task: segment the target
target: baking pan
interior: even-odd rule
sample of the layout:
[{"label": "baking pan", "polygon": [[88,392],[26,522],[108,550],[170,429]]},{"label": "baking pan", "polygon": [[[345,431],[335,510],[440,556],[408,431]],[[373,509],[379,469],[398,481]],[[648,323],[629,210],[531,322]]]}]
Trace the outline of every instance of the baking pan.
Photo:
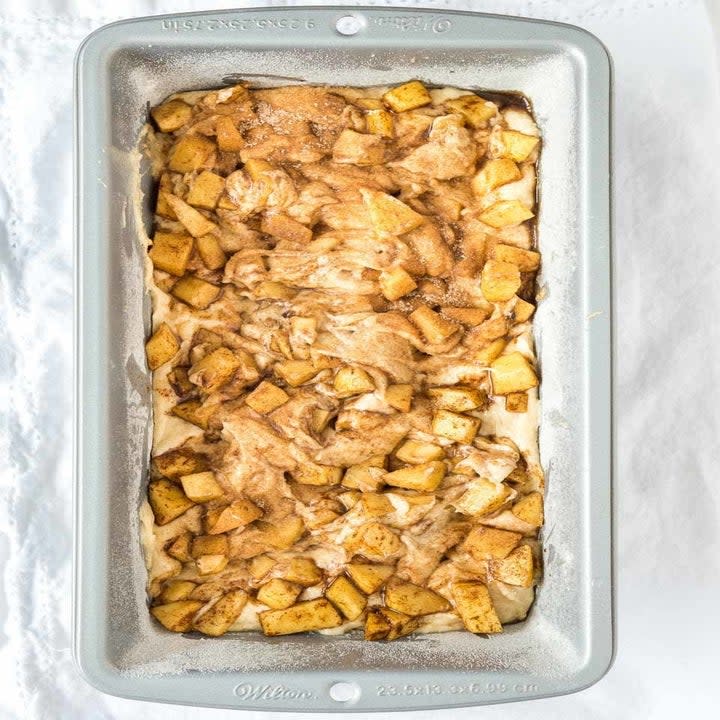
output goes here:
[{"label": "baking pan", "polygon": [[[76,58],[77,354],[74,654],[87,681],[106,692],[137,699],[248,709],[312,711],[381,711],[475,705],[550,696],[579,690],[601,678],[613,657],[611,550],[611,346],[609,190],[609,125],[610,61],[599,40],[572,26],[489,15],[412,9],[275,7],[142,18],[108,25],[85,39]],[[172,634],[154,625],[147,611],[146,574],[139,539],[138,508],[144,496],[150,445],[150,380],[142,348],[151,314],[143,283],[143,250],[138,239],[150,225],[150,175],[136,148],[148,107],[175,91],[214,87],[233,75],[267,86],[298,82],[357,85],[393,84],[415,77],[429,84],[490,91],[519,91],[531,100],[544,140],[540,173],[539,237],[544,263],[536,331],[542,374],[541,453],[547,473],[546,524],[543,535],[545,575],[528,619],[491,638],[456,632],[409,637],[390,643],[367,643],[358,635],[266,638],[255,633],[232,634],[216,639]]]}]

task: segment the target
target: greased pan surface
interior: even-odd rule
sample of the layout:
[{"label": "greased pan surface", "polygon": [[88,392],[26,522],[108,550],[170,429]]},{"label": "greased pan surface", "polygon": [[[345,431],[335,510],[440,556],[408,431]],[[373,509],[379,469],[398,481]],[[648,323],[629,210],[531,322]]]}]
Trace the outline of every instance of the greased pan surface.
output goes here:
[{"label": "greased pan surface", "polygon": [[[480,14],[401,9],[296,7],[255,9],[145,18],[108,25],[87,38],[78,52],[76,68],[77,352],[74,655],[87,680],[106,692],[139,699],[250,709],[312,711],[368,711],[454,707],[542,697],[576,691],[600,679],[613,659],[611,547],[611,366],[609,164],[610,65],[604,47],[590,34],[572,26]],[[535,325],[542,376],[541,454],[547,475],[544,575],[530,618],[491,638],[456,632],[405,638],[391,643],[367,643],[358,637],[305,636],[272,638],[243,633],[212,639],[171,634],[154,625],[146,610],[145,570],[139,538],[138,509],[145,492],[151,428],[149,374],[142,349],[151,313],[144,287],[142,247],[138,239],[150,223],[150,175],[136,148],[148,106],[176,91],[213,87],[232,74],[265,86],[297,82],[356,85],[393,84],[416,78],[432,85],[524,94],[530,100],[543,137],[538,232],[543,259],[542,294]],[[350,683],[340,701],[329,690],[337,683]]]}]

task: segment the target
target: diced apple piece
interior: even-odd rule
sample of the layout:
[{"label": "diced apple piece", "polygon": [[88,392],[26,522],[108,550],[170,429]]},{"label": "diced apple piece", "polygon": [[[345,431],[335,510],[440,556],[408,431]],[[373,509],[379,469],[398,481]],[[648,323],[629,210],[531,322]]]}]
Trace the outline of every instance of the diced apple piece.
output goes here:
[{"label": "diced apple piece", "polygon": [[429,462],[400,469],[386,474],[383,479],[386,484],[396,487],[421,491],[435,491],[444,478],[446,473],[446,467],[444,462],[440,461]]},{"label": "diced apple piece", "polygon": [[229,116],[218,116],[216,124],[216,138],[219,149],[224,152],[239,152],[245,145],[244,139],[232,120]]},{"label": "diced apple piece", "polygon": [[272,524],[262,521],[258,521],[258,526],[262,531],[263,538],[267,544],[278,550],[285,550],[293,546],[305,532],[305,526],[303,521],[300,517],[295,516],[284,519],[281,523]]},{"label": "diced apple piece", "polygon": [[186,580],[171,580],[165,584],[161,592],[156,599],[159,605],[187,599],[190,594],[196,587],[196,583]]},{"label": "diced apple piece", "polygon": [[381,293],[390,301],[394,301],[408,294],[418,287],[412,276],[401,266],[395,266],[389,270],[381,272],[379,280]]},{"label": "diced apple piece", "polygon": [[426,218],[413,210],[406,204],[394,197],[385,193],[365,188],[360,188],[363,201],[369,212],[371,221],[377,231],[393,235],[400,235],[414,229],[426,221]]},{"label": "diced apple piece", "polygon": [[203,602],[203,604],[216,600],[226,591],[226,584],[219,578],[214,580],[205,580],[194,589],[189,597],[190,600],[198,600]]},{"label": "diced apple piece", "polygon": [[312,411],[310,423],[310,427],[314,433],[318,434],[326,429],[332,416],[331,412],[322,408],[317,408]]},{"label": "diced apple piece", "polygon": [[319,353],[317,353],[312,359],[313,364],[318,372],[325,369],[337,369],[342,363],[340,359]]},{"label": "diced apple piece", "polygon": [[174,632],[189,632],[192,628],[193,618],[204,604],[203,602],[191,600],[183,600],[155,606],[150,609],[151,614],[167,629]]},{"label": "diced apple piece", "polygon": [[146,344],[146,353],[149,369],[155,370],[170,360],[176,355],[180,348],[179,342],[170,328],[166,323],[162,323],[151,337]]},{"label": "diced apple piece", "polygon": [[362,514],[373,517],[379,517],[387,514],[393,512],[393,506],[389,499],[382,493],[367,492],[363,492],[359,501]]},{"label": "diced apple piece", "polygon": [[425,337],[428,343],[435,344],[443,343],[447,340],[458,330],[458,326],[453,322],[446,319],[425,305],[420,305],[407,317],[415,324]]},{"label": "diced apple piece", "polygon": [[151,109],[151,115],[161,132],[168,133],[174,132],[184,126],[190,119],[192,114],[192,110],[191,106],[179,99],[173,99]]},{"label": "diced apple piece", "polygon": [[265,215],[261,222],[261,230],[265,233],[277,238],[293,242],[304,243],[308,243],[312,240],[313,234],[311,229],[299,222],[283,214],[275,213],[276,214]]},{"label": "diced apple piece", "polygon": [[528,409],[528,396],[526,392],[516,392],[510,393],[505,397],[506,410],[509,412],[518,413],[525,413]]},{"label": "diced apple piece", "polygon": [[212,158],[215,152],[216,147],[213,141],[201,135],[185,135],[176,142],[170,152],[168,166],[173,172],[184,173],[193,172],[205,166],[209,167],[212,163]]},{"label": "diced apple piece", "polygon": [[217,270],[223,267],[227,261],[227,257],[221,246],[217,237],[211,234],[207,234],[200,237],[196,238],[196,245],[200,256],[205,266],[211,270]]},{"label": "diced apple piece", "polygon": [[505,479],[505,481],[511,484],[513,488],[517,489],[523,487],[530,479],[526,468],[518,464]]},{"label": "diced apple piece", "polygon": [[493,361],[501,355],[507,344],[506,339],[499,339],[492,342],[474,354],[473,358],[478,365],[485,367],[489,367]]},{"label": "diced apple piece", "polygon": [[534,491],[524,496],[514,504],[511,510],[514,515],[523,521],[535,527],[539,527],[543,524],[544,518],[543,497],[541,493]]},{"label": "diced apple piece", "polygon": [[207,170],[200,173],[194,180],[186,197],[187,204],[209,210],[214,210],[220,197],[224,191],[225,187],[225,179],[217,174]]},{"label": "diced apple piece", "polygon": [[392,575],[396,569],[391,565],[378,565],[352,562],[346,566],[346,571],[355,584],[366,594],[370,595],[378,591]]},{"label": "diced apple piece", "polygon": [[325,597],[330,600],[341,613],[350,621],[355,620],[362,614],[367,604],[367,599],[355,586],[350,580],[343,576],[339,576],[330,584],[325,593]]},{"label": "diced apple piece", "polygon": [[276,374],[292,387],[297,387],[307,382],[316,376],[319,370],[312,362],[305,360],[287,360],[287,361],[276,363],[274,369]]},{"label": "diced apple piece", "polygon": [[195,503],[202,503],[222,497],[224,494],[222,487],[217,483],[214,472],[206,471],[184,476],[180,478],[183,489],[187,497]]},{"label": "diced apple piece", "polygon": [[518,297],[514,306],[513,311],[514,318],[516,322],[521,323],[526,322],[531,317],[535,310],[535,306],[532,304]]},{"label": "diced apple piece", "polygon": [[420,81],[414,80],[393,88],[385,93],[381,98],[389,108],[397,113],[415,109],[432,103],[432,98],[424,85]]},{"label": "diced apple piece", "polygon": [[257,582],[264,578],[276,564],[276,560],[268,555],[257,555],[250,560],[249,567],[249,572],[252,578]]},{"label": "diced apple piece", "polygon": [[315,485],[334,485],[340,483],[343,471],[341,467],[329,466],[314,464],[306,464],[298,467],[292,474],[293,479],[300,484]]},{"label": "diced apple piece", "polygon": [[406,440],[396,452],[395,455],[401,462],[412,464],[420,464],[443,459],[445,455],[443,448],[433,443],[421,441]]},{"label": "diced apple piece", "polygon": [[190,381],[208,393],[214,392],[231,380],[243,363],[243,359],[231,350],[225,347],[221,347],[206,355],[191,367],[188,374]]},{"label": "diced apple piece", "polygon": [[176,405],[171,410],[172,414],[182,419],[206,430],[209,428],[210,421],[219,407],[215,404],[203,403],[197,400],[187,400]]},{"label": "diced apple piece", "polygon": [[531,272],[537,270],[540,265],[540,255],[538,252],[521,248],[516,246],[499,243],[493,246],[492,253],[493,258],[500,261],[515,264],[521,272]]},{"label": "diced apple piece", "polygon": [[465,338],[465,344],[469,347],[483,347],[494,340],[502,338],[506,336],[508,332],[508,320],[503,316],[499,316],[487,320],[469,331]]},{"label": "diced apple piece", "polygon": [[275,410],[287,402],[290,398],[288,394],[282,389],[275,385],[267,381],[262,381],[245,399],[247,405],[256,412],[265,415]]},{"label": "diced apple piece", "polygon": [[386,640],[391,628],[389,620],[378,610],[370,610],[367,615],[364,627],[364,638],[368,641]]},{"label": "diced apple piece", "polygon": [[325,598],[318,598],[313,600],[298,603],[286,609],[271,610],[260,613],[259,618],[263,632],[268,636],[276,636],[332,628],[341,625],[343,621],[341,616],[332,604]]},{"label": "diced apple piece", "polygon": [[149,251],[149,256],[155,269],[164,271],[176,276],[181,277],[185,273],[193,248],[193,239],[190,235],[173,233],[168,233],[157,231],[153,237],[153,244]]},{"label": "diced apple piece", "polygon": [[244,164],[244,169],[250,176],[253,180],[257,181],[265,178],[267,174],[275,170],[275,168],[272,164],[265,160],[260,158],[249,158]]},{"label": "diced apple piece", "polygon": [[304,588],[300,585],[281,578],[273,578],[261,587],[257,594],[257,600],[272,609],[284,609],[293,605]]},{"label": "diced apple piece", "polygon": [[481,391],[475,388],[460,386],[451,386],[449,387],[439,387],[429,388],[427,392],[433,403],[436,408],[450,410],[457,412],[464,412],[475,409],[483,405],[486,399]]},{"label": "diced apple piece", "polygon": [[503,151],[503,155],[517,162],[522,162],[528,158],[540,141],[539,137],[524,134],[514,130],[505,130],[501,132],[501,139],[504,147]]},{"label": "diced apple piece", "polygon": [[419,622],[418,618],[394,610],[387,607],[380,607],[378,611],[390,625],[390,630],[385,639],[391,641],[410,634],[418,628]]},{"label": "diced apple piece", "polygon": [[220,297],[221,288],[192,275],[180,278],[172,288],[171,293],[176,298],[197,309],[204,309]]},{"label": "diced apple piece", "polygon": [[479,217],[482,222],[494,228],[502,228],[518,225],[535,216],[531,210],[518,200],[500,200],[484,210]]},{"label": "diced apple piece", "polygon": [[390,138],[394,137],[394,122],[391,113],[379,108],[369,109],[366,115],[366,121],[367,131],[372,134]]},{"label": "diced apple piece", "polygon": [[516,265],[498,260],[488,260],[483,267],[481,275],[481,289],[484,296],[489,302],[503,302],[512,298],[521,285],[520,271]]},{"label": "diced apple piece", "polygon": [[364,465],[370,466],[378,468],[385,468],[387,463],[387,456],[383,454],[376,454],[378,455],[373,455],[363,462]]},{"label": "diced apple piece", "polygon": [[229,210],[237,210],[238,206],[232,201],[225,192],[220,198],[217,205],[218,209]]},{"label": "diced apple piece", "polygon": [[194,622],[194,628],[203,634],[214,637],[220,636],[226,633],[239,617],[247,602],[248,594],[239,588],[226,593]]},{"label": "diced apple piece", "polygon": [[505,503],[512,493],[508,487],[483,478],[479,477],[470,482],[465,492],[451,504],[461,513],[473,516],[481,516],[489,514],[497,510]]},{"label": "diced apple piece", "polygon": [[158,215],[175,221],[177,218],[174,212],[167,203],[166,198],[167,193],[172,194],[173,190],[173,184],[171,176],[169,173],[163,173],[160,177],[158,185],[158,191],[155,212]]},{"label": "diced apple piece", "polygon": [[532,551],[529,545],[520,545],[505,558],[491,561],[490,566],[490,571],[493,577],[500,581],[511,585],[523,587],[529,587],[533,586],[534,568]]},{"label": "diced apple piece", "polygon": [[469,307],[454,307],[446,306],[441,308],[443,315],[453,320],[472,327],[482,324],[488,317],[490,313],[488,309]]},{"label": "diced apple piece", "polygon": [[378,522],[369,522],[359,528],[346,542],[346,546],[351,552],[355,552],[364,556],[371,560],[383,560],[400,552],[403,548],[402,542],[394,532],[384,525]]},{"label": "diced apple piece", "polygon": [[166,479],[162,478],[150,482],[148,488],[148,497],[157,525],[165,525],[181,515],[194,505],[193,501],[189,499],[178,485]]},{"label": "diced apple piece", "polygon": [[329,508],[324,508],[320,507],[315,509],[314,508],[312,515],[308,518],[306,518],[307,527],[311,530],[319,528],[332,522],[338,518],[341,514]]},{"label": "diced apple piece", "polygon": [[473,191],[476,195],[481,196],[505,184],[522,179],[522,173],[514,161],[505,157],[500,159],[488,160],[471,181],[471,186]]},{"label": "diced apple piece", "polygon": [[289,581],[303,586],[308,587],[321,583],[323,579],[323,575],[321,570],[311,558],[298,557],[291,560],[287,569],[284,574],[284,578]]},{"label": "diced apple piece", "polygon": [[192,236],[197,237],[205,235],[212,232],[217,226],[201,213],[183,200],[177,196],[168,194],[166,198],[167,202],[175,213],[178,219]]},{"label": "diced apple piece", "polygon": [[228,555],[228,539],[226,535],[205,535],[195,536],[192,540],[190,554],[192,558],[196,559],[204,555]]},{"label": "diced apple piece", "polygon": [[401,412],[409,412],[412,406],[413,390],[413,385],[401,385],[388,385],[385,391],[385,402],[392,407]]},{"label": "diced apple piece", "polygon": [[189,531],[185,531],[172,540],[165,550],[169,556],[183,563],[192,560],[190,553],[191,542],[193,536]]},{"label": "diced apple piece", "polygon": [[153,458],[153,463],[157,471],[162,475],[169,478],[177,478],[181,476],[203,471],[207,469],[207,463],[204,457],[195,452],[189,448],[177,448],[166,452]]},{"label": "diced apple piece", "polygon": [[384,160],[385,146],[382,137],[376,134],[365,134],[346,128],[339,135],[333,147],[332,152],[333,161],[340,164],[352,164],[360,166],[369,166],[382,164]]},{"label": "diced apple piece", "polygon": [[480,419],[444,410],[439,410],[433,415],[432,428],[432,432],[438,436],[444,437],[454,442],[465,444],[470,444],[476,436],[480,423]]},{"label": "diced apple piece", "polygon": [[524,355],[518,352],[513,352],[506,355],[502,355],[493,361],[490,366],[492,371],[491,376],[494,395],[506,395],[510,393],[525,391],[538,385],[538,378],[532,366]]},{"label": "diced apple piece", "polygon": [[[291,300],[296,296],[297,290],[285,284],[278,281],[261,281],[256,287],[254,291],[257,298],[266,299]],[[289,352],[289,344],[288,349]]]},{"label": "diced apple piece", "polygon": [[226,555],[218,554],[210,554],[206,555],[202,555],[195,560],[199,575],[208,575],[220,572],[228,565],[228,558]]},{"label": "diced apple piece", "polygon": [[227,532],[249,524],[262,517],[264,513],[260,508],[247,498],[241,498],[232,501],[229,505],[221,508],[214,508],[206,515],[206,529],[209,534],[214,535]]},{"label": "diced apple piece", "polygon": [[473,528],[463,543],[462,548],[469,553],[475,560],[479,561],[502,558],[506,557],[520,542],[522,535],[518,533],[480,525]]},{"label": "diced apple piece", "polygon": [[355,366],[343,366],[337,372],[334,379],[334,388],[338,398],[345,398],[360,394],[372,392],[375,390],[375,384],[370,375],[362,368]]},{"label": "diced apple piece", "polygon": [[469,94],[448,100],[445,103],[446,107],[453,112],[462,115],[468,125],[476,129],[486,127],[489,120],[497,114],[498,110],[497,106],[493,103],[473,94]]},{"label": "diced apple piece", "polygon": [[409,582],[396,581],[388,584],[384,592],[385,605],[393,610],[411,616],[421,616],[439,612],[445,612],[451,609],[450,603],[443,597],[434,591]]},{"label": "diced apple piece", "polygon": [[452,585],[452,594],[457,610],[460,615],[467,630],[474,633],[497,633],[502,632],[502,626],[496,613],[486,585],[480,582],[460,582]]}]

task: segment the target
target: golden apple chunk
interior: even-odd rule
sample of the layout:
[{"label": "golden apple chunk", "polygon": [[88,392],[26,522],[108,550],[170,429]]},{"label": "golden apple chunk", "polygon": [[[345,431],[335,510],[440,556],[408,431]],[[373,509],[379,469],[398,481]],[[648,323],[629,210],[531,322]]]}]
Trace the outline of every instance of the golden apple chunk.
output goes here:
[{"label": "golden apple chunk", "polygon": [[193,248],[194,242],[190,235],[157,231],[153,237],[153,244],[149,251],[149,256],[155,269],[164,271],[179,277],[185,274]]},{"label": "golden apple chunk", "polygon": [[181,487],[167,479],[161,478],[150,482],[148,488],[149,502],[158,525],[165,525],[181,515],[195,504],[186,496]]},{"label": "golden apple chunk", "polygon": [[259,618],[264,635],[277,636],[317,630],[336,627],[342,624],[343,620],[341,616],[332,604],[325,597],[298,603],[286,609],[271,610],[260,613]]},{"label": "golden apple chunk", "polygon": [[356,620],[363,612],[367,603],[367,599],[355,586],[350,580],[343,576],[338,576],[330,585],[325,592],[325,597],[332,602],[339,611],[349,620]]},{"label": "golden apple chunk", "polygon": [[538,378],[532,366],[525,356],[518,352],[514,352],[500,356],[491,363],[491,376],[494,395],[505,395],[516,392],[526,391],[538,385]]},{"label": "golden apple chunk", "polygon": [[502,626],[495,610],[487,588],[482,582],[460,582],[452,585],[452,593],[456,608],[462,619],[467,630],[474,633],[497,633],[502,632]]},{"label": "golden apple chunk", "polygon": [[192,114],[192,110],[191,106],[179,99],[173,99],[151,109],[151,115],[161,132],[170,133],[179,129],[185,125],[190,119]]},{"label": "golden apple chunk", "polygon": [[434,491],[439,486],[446,474],[446,467],[444,462],[438,460],[408,467],[385,474],[383,478],[385,483],[394,487],[423,491]]},{"label": "golden apple chunk", "polygon": [[176,355],[180,348],[179,342],[170,328],[166,323],[162,323],[151,337],[146,344],[146,353],[149,366],[151,370],[155,370],[172,359]]},{"label": "golden apple chunk", "polygon": [[385,93],[382,98],[386,105],[392,110],[396,112],[402,112],[415,109],[431,103],[432,99],[427,89],[420,81],[414,80],[393,88]]}]

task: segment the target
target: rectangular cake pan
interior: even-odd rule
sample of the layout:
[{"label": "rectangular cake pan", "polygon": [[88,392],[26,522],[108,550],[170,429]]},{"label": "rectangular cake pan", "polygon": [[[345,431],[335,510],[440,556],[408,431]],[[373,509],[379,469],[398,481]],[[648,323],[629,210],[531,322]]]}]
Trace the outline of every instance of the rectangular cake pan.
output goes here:
[{"label": "rectangular cake pan", "polygon": [[[600,679],[613,657],[611,503],[611,345],[609,171],[610,62],[602,43],[584,31],[566,25],[487,15],[412,9],[275,7],[154,17],[114,23],[95,32],[82,43],[76,62],[77,354],[74,654],[87,681],[106,692],[131,698],[209,706],[292,711],[376,711],[467,706],[543,697],[577,691]],[[524,93],[531,101],[544,138],[540,172],[539,240],[543,254],[542,298],[535,323],[542,374],[541,451],[547,474],[546,525],[543,534],[545,575],[528,619],[491,638],[456,632],[409,637],[390,643],[369,643],[354,635],[335,637],[314,635],[266,638],[255,633],[230,634],[217,639],[171,634],[152,622],[147,609],[144,563],[139,540],[138,508],[145,494],[151,433],[150,382],[142,345],[150,322],[150,304],[143,286],[143,252],[138,237],[151,226],[151,178],[136,149],[148,107],[175,91],[209,88],[241,76],[263,86],[300,82],[351,85],[393,84],[416,78],[432,85]]]}]

